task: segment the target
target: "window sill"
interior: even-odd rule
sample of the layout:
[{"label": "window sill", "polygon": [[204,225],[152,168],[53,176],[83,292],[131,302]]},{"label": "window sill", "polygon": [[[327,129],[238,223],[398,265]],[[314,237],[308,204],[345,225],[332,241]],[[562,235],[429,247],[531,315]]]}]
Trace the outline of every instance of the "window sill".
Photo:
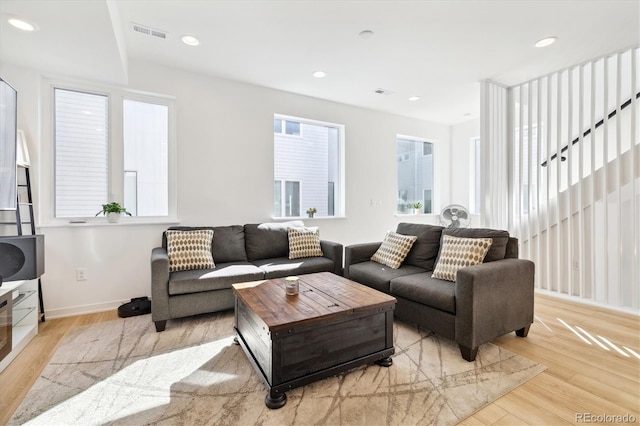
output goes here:
[{"label": "window sill", "polygon": [[130,219],[128,220],[124,219],[116,223],[109,223],[106,218],[102,219],[92,219],[73,221],[64,221],[60,220],[44,224],[37,225],[37,228],[55,228],[66,227],[73,228],[113,226],[127,226],[150,225],[176,225],[180,223],[179,219],[166,218],[146,219]]},{"label": "window sill", "polygon": [[429,216],[433,217],[438,216],[440,215],[433,213],[417,213],[419,214],[413,213],[396,213],[395,216],[398,217],[417,216]]},{"label": "window sill", "polygon": [[276,222],[284,222],[296,220],[327,220],[346,219],[346,216],[323,216],[315,217],[311,218],[307,216],[301,216],[297,217],[271,217],[271,221],[272,220]]}]

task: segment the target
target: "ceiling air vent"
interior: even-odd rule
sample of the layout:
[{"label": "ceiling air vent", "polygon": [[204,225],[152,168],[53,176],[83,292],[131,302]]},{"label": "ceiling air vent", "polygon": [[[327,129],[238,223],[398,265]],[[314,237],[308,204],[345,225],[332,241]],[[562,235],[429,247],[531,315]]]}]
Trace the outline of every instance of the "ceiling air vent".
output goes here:
[{"label": "ceiling air vent", "polygon": [[392,92],[392,91],[380,88],[377,89],[373,92],[380,95],[383,95],[388,96],[393,94],[395,92]]},{"label": "ceiling air vent", "polygon": [[164,31],[150,28],[139,24],[133,23],[131,23],[131,27],[133,31],[143,34],[163,39],[166,39],[168,33]]}]

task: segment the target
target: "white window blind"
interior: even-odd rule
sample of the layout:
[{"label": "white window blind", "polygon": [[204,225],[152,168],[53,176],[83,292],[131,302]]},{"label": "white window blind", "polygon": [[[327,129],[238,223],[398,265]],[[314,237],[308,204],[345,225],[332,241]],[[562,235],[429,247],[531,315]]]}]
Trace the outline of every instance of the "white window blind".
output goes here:
[{"label": "white window blind", "polygon": [[108,96],[67,90],[56,88],[54,92],[55,160],[55,217],[85,217],[94,216],[108,199]]}]

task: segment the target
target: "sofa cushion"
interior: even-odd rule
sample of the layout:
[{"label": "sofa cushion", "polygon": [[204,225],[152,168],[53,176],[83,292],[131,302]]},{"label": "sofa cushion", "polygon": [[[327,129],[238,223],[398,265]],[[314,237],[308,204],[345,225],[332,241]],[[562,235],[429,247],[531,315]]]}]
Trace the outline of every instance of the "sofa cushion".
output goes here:
[{"label": "sofa cushion", "polygon": [[[173,226],[166,229],[169,230],[189,231],[192,230],[212,230],[215,228],[213,227],[200,227],[178,226]],[[162,237],[162,247],[166,249],[167,248],[167,244],[166,231],[164,231]]]},{"label": "sofa cushion", "polygon": [[427,270],[433,270],[435,263],[438,254],[443,227],[425,224],[403,223],[399,223],[395,232],[405,235],[412,235],[417,237],[410,251],[403,262],[408,265],[418,266]]},{"label": "sofa cushion", "polygon": [[260,280],[264,278],[264,273],[257,267],[247,262],[231,262],[229,263],[219,264],[213,269],[189,270],[170,273],[169,286],[169,295],[175,295],[217,290],[226,289],[231,288],[231,284],[242,282]]},{"label": "sofa cushion", "polygon": [[199,230],[191,230],[187,231],[171,230],[166,231],[167,243],[167,250],[169,261],[169,272],[188,270],[210,269],[215,267],[214,261],[211,252],[212,242],[214,231],[209,229],[203,229]]},{"label": "sofa cushion", "polygon": [[[215,263],[222,263],[243,261],[247,261],[247,256],[245,250],[244,231],[244,227],[240,225],[232,225],[230,226],[206,227],[196,227],[176,226],[168,228],[168,230],[191,230],[210,229],[214,231],[214,236],[211,251]],[[163,236],[162,246],[166,248],[166,231]]]},{"label": "sofa cushion", "polygon": [[245,250],[245,246],[244,227],[240,225],[233,225],[231,226],[226,226],[214,227],[214,236],[212,244],[212,253],[215,263],[242,262],[247,262],[247,256]]},{"label": "sofa cushion", "polygon": [[425,272],[423,268],[410,265],[402,265],[399,269],[394,269],[376,262],[370,261],[353,264],[349,266],[349,279],[366,285],[379,291],[389,294],[390,291],[389,286],[390,281],[395,278],[407,275]]},{"label": "sofa cushion", "polygon": [[454,314],[456,313],[455,304],[455,283],[448,281],[432,278],[430,272],[425,273],[415,274],[392,279],[390,285],[390,291],[392,295],[404,298],[437,309]]},{"label": "sofa cushion", "polygon": [[483,263],[484,259],[492,244],[492,238],[461,238],[448,235],[443,235],[442,240],[443,240],[438,260],[433,271],[432,277],[452,281],[456,280],[457,271],[462,268]]},{"label": "sofa cushion", "polygon": [[293,227],[288,229],[289,259],[294,259],[323,256],[323,254],[320,243],[319,232],[318,228],[301,228]]},{"label": "sofa cushion", "polygon": [[261,259],[267,259],[281,257],[288,257],[289,253],[288,234],[287,229],[290,227],[304,227],[303,221],[292,221],[294,222],[251,224],[244,225],[246,254],[250,261]]},{"label": "sofa cushion", "polygon": [[489,251],[485,257],[484,262],[487,262],[504,259],[509,238],[509,231],[479,228],[446,228],[442,231],[442,235],[448,235],[457,237],[472,238],[491,238],[493,242]]},{"label": "sofa cushion", "polygon": [[513,237],[509,237],[508,242],[506,247],[505,258],[505,259],[509,258],[513,258],[515,259],[519,258],[519,252],[518,239]]},{"label": "sofa cushion", "polygon": [[380,247],[371,258],[371,261],[377,262],[395,269],[399,268],[402,263],[409,252],[413,244],[417,238],[416,236],[406,236],[391,231],[386,234]]},{"label": "sofa cushion", "polygon": [[310,257],[292,260],[285,257],[257,260],[252,263],[265,273],[265,279],[279,278],[294,275],[299,275],[320,272],[333,272],[335,268],[334,262],[330,259],[323,257]]}]

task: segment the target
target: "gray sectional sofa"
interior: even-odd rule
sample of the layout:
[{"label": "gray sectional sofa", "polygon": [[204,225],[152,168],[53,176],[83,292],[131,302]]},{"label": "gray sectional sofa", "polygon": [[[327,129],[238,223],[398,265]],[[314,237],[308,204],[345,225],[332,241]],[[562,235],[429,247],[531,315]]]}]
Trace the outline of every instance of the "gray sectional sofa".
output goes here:
[{"label": "gray sectional sofa", "polygon": [[[395,231],[400,234],[418,236],[402,265],[397,270],[369,260],[380,246],[381,242],[358,244],[345,247],[345,277],[394,296],[398,301],[394,314],[400,320],[417,324],[458,343],[464,360],[471,361],[475,359],[479,346],[501,335],[514,331],[518,336],[525,337],[533,320],[534,294],[534,264],[530,261],[518,258],[518,239],[509,236],[508,232],[488,229],[453,229],[421,224],[400,223]],[[438,255],[443,234],[461,237],[478,238],[492,237],[493,243],[482,264],[463,268],[458,271],[455,282],[442,280],[431,277]]]},{"label": "gray sectional sofa", "polygon": [[319,272],[332,272],[342,276],[343,245],[328,241],[320,241],[323,256],[290,260],[287,228],[286,224],[254,224],[212,227],[173,227],[168,229],[180,230],[213,229],[214,233],[211,250],[215,264],[215,269],[189,270],[170,272],[166,238],[166,233],[163,233],[162,246],[152,249],[151,258],[152,318],[157,331],[163,331],[169,319],[230,309],[234,308],[234,298],[230,284],[242,282]]}]

